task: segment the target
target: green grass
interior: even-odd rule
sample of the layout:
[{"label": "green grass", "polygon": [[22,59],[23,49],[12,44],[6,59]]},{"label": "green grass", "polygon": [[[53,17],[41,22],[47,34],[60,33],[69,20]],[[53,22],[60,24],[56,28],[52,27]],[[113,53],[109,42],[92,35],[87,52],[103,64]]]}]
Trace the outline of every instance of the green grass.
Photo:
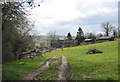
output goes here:
[{"label": "green grass", "polygon": [[[74,80],[117,80],[118,78],[118,41],[113,41],[109,42],[106,42],[95,44],[88,45],[75,47],[70,47],[70,49],[68,48],[64,48],[64,51],[61,51],[61,49],[59,49],[56,51],[51,52],[50,54],[56,54],[60,55],[64,54],[66,56],[71,68],[71,79]],[[89,55],[85,54],[89,49],[93,48],[103,51],[104,52],[99,54],[95,54]]]},{"label": "green grass", "polygon": [[53,57],[55,54],[51,55],[47,55],[50,53],[46,53],[42,56],[40,56],[33,59],[31,58],[26,59],[22,59],[12,62],[10,62],[3,64],[3,73],[2,71],[3,75],[3,80],[15,80],[19,78],[19,77],[32,71],[38,68],[44,63],[46,59]]},{"label": "green grass", "polygon": [[[74,80],[89,80],[87,79],[94,80],[117,80],[118,78],[118,42],[116,41],[112,41],[114,42],[107,42],[96,44],[88,45],[81,47],[83,46],[76,47],[76,50],[74,47],[69,50],[65,50],[62,52],[58,52],[65,55],[66,56],[69,63],[71,67],[71,79]],[[104,52],[105,53],[98,54],[88,55],[84,54],[90,49],[92,48],[95,48]]]},{"label": "green grass", "polygon": [[[109,42],[106,42],[94,44],[89,45],[81,46],[76,47],[64,48],[64,51],[60,50],[62,49],[57,49],[57,51],[55,51],[55,50],[50,53],[47,53],[43,54],[43,57],[39,57],[34,59],[24,59],[18,60],[14,62],[4,64],[3,67],[3,74],[4,79],[16,79],[21,75],[25,74],[37,68],[41,65],[42,65],[44,61],[48,58],[55,56],[53,55],[58,55],[58,57],[60,57],[64,54],[67,58],[68,63],[70,64],[71,74],[71,80],[118,80],[118,41],[113,41]],[[41,76],[41,78],[46,79],[52,80],[54,76],[56,69],[56,68],[59,63],[60,62],[55,62],[52,67]],[[95,54],[89,55],[85,54],[90,48],[94,48],[102,51],[104,52],[99,54]]]}]

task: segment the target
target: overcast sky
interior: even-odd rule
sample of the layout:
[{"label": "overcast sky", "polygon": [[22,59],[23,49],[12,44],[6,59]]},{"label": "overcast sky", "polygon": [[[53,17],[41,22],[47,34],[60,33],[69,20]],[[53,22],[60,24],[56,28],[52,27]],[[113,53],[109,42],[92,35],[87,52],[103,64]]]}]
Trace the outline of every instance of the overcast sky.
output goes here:
[{"label": "overcast sky", "polygon": [[35,23],[35,28],[39,31],[40,35],[46,35],[48,32],[53,31],[57,31],[55,32],[59,35],[67,35],[68,31],[69,32],[74,36],[75,36],[79,27],[82,27],[84,33],[91,32],[96,33],[100,33],[102,29],[101,28],[101,23],[109,21],[113,26],[118,26],[118,1],[120,0],[45,0],[41,5],[40,7],[36,7],[30,10],[31,15],[30,16]]}]

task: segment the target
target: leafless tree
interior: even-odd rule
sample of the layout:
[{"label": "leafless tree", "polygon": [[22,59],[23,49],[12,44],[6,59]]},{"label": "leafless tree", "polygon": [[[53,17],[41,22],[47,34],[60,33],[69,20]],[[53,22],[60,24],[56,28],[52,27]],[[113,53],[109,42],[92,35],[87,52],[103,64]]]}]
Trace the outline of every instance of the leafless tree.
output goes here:
[{"label": "leafless tree", "polygon": [[48,39],[49,41],[52,40],[58,40],[59,38],[59,37],[56,33],[56,31],[51,31],[46,35],[48,35]]},{"label": "leafless tree", "polygon": [[110,36],[109,35],[115,27],[113,26],[108,22],[104,23],[102,23],[101,26],[103,28],[103,32],[104,31],[106,36]]},{"label": "leafless tree", "polygon": [[102,37],[103,35],[104,34],[101,33],[97,34],[97,37]]}]

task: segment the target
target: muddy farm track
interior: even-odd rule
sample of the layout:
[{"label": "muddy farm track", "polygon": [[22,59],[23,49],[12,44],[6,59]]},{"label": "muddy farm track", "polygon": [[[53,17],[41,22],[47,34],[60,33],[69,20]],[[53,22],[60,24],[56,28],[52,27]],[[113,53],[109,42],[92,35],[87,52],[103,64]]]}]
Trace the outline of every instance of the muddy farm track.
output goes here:
[{"label": "muddy farm track", "polygon": [[59,67],[58,66],[57,75],[57,80],[68,80],[69,78],[69,65],[65,56],[63,54],[61,58],[61,63]]},{"label": "muddy farm track", "polygon": [[[49,69],[51,66],[53,62],[53,61],[57,59],[57,55],[51,58],[47,59],[43,65],[37,69],[25,75],[20,77],[19,79],[22,80],[39,80],[39,78],[37,78],[37,76],[43,73],[48,70],[49,70]],[[61,58],[60,57],[61,61],[61,62],[59,66],[57,67],[56,74],[57,75],[55,80],[68,80],[69,76],[69,70],[70,72],[69,67],[69,65],[65,56],[63,54]]]},{"label": "muddy farm track", "polygon": [[39,68],[21,77],[20,76],[20,80],[32,80],[39,74],[44,72],[49,68],[50,68],[51,65],[54,59],[55,60],[57,57],[57,55],[52,58],[48,59],[47,59],[45,63]]}]

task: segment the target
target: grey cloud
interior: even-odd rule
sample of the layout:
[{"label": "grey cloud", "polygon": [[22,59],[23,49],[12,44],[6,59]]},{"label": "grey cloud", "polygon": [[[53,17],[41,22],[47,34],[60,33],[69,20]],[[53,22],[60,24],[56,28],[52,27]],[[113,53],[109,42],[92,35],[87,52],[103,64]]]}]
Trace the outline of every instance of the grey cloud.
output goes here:
[{"label": "grey cloud", "polygon": [[75,25],[80,26],[83,25],[81,26],[88,25],[97,25],[102,23],[105,22],[109,21],[112,25],[113,24],[117,25],[118,22],[117,17],[118,19],[117,12],[112,12],[114,13],[99,13],[94,15],[90,15],[84,18],[78,18],[71,21],[64,21],[56,23],[55,25],[61,25],[59,26],[68,25]]},{"label": "grey cloud", "polygon": [[[117,26],[118,20],[118,12],[116,11],[117,12],[105,13],[100,13],[92,15],[88,15],[88,16],[83,18],[79,17],[71,21],[62,21],[56,22],[52,25],[47,27],[43,26],[36,26],[40,29],[41,33],[40,31],[41,34],[46,34],[50,31],[56,31],[58,35],[67,35],[68,32],[71,32],[72,35],[76,35],[76,33],[78,29],[79,26],[83,27],[83,30],[86,34],[86,32],[95,31],[93,32],[97,31],[101,31],[100,24],[101,26],[101,23],[109,21],[111,24]],[[105,3],[101,4],[103,5],[103,7],[109,8],[113,8],[113,10],[118,7],[116,6],[117,2],[115,2],[113,3]],[[88,11],[88,10],[93,9],[94,9],[94,7],[82,9],[81,8],[80,4],[79,6],[78,4],[77,8],[80,12],[85,13],[89,12]]]}]

